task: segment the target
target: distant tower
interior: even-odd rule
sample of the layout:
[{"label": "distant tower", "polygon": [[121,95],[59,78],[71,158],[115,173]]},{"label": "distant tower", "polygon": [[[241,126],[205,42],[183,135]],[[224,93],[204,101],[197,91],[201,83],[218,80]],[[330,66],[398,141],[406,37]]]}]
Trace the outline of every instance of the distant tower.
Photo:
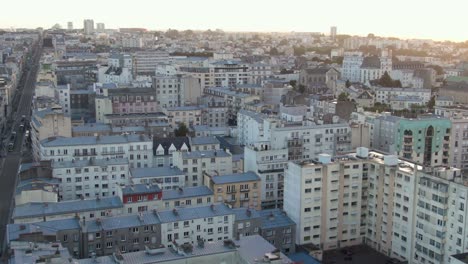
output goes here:
[{"label": "distant tower", "polygon": [[97,32],[104,32],[105,28],[105,24],[103,23],[97,23],[96,26]]},{"label": "distant tower", "polygon": [[84,22],[84,34],[86,35],[90,35],[94,33],[94,21],[91,19],[85,19]]},{"label": "distant tower", "polygon": [[330,29],[330,37],[333,39],[335,39],[337,34],[337,28],[336,26],[332,26]]},{"label": "distant tower", "polygon": [[73,30],[73,22],[68,22],[67,25],[67,29],[69,30]]}]

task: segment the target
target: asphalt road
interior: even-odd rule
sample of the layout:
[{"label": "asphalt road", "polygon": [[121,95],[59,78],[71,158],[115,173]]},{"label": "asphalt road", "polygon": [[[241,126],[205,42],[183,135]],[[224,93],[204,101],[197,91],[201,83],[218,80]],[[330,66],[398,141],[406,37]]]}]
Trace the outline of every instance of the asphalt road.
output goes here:
[{"label": "asphalt road", "polygon": [[[40,38],[39,44],[35,49],[32,58],[32,62],[29,63],[29,71],[22,73],[27,75],[24,82],[24,86],[19,88],[16,92],[20,96],[19,103],[13,104],[12,122],[3,135],[10,139],[11,132],[16,131],[17,136],[16,137],[13,151],[7,152],[7,156],[3,159],[0,171],[0,240],[2,252],[4,253],[6,248],[6,225],[10,222],[13,205],[13,196],[16,185],[16,176],[22,159],[23,153],[26,149],[23,150],[24,135],[24,131],[20,131],[19,126],[21,123],[22,115],[25,115],[27,120],[30,120],[31,106],[39,63],[40,56],[42,51],[40,45],[42,40]],[[5,146],[7,150],[9,146]]]}]

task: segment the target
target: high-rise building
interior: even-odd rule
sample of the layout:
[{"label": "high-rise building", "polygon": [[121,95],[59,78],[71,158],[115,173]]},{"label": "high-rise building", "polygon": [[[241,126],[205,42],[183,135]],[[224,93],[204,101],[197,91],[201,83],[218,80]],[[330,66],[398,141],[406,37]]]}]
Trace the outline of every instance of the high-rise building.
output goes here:
[{"label": "high-rise building", "polygon": [[335,39],[337,34],[337,28],[336,26],[332,26],[330,29],[330,37],[333,39]]},{"label": "high-rise building", "polygon": [[67,29],[69,30],[73,30],[73,22],[68,22],[67,25]]},{"label": "high-rise building", "polygon": [[84,33],[85,35],[89,35],[93,33],[94,33],[94,21],[91,19],[85,19],[84,22]]},{"label": "high-rise building", "polygon": [[104,32],[105,28],[105,24],[103,23],[97,23],[96,26],[97,32]]}]

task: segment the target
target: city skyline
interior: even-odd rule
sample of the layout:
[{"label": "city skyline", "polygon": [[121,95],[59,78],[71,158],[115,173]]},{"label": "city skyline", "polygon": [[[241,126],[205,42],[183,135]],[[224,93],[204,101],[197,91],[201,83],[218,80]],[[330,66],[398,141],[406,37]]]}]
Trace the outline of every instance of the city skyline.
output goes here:
[{"label": "city skyline", "polygon": [[[106,28],[133,27],[141,27],[153,30],[166,30],[171,28],[181,30],[190,29],[195,30],[220,29],[231,32],[320,32],[328,34],[331,26],[338,26],[338,34],[365,35],[372,33],[379,36],[390,37],[426,39],[458,41],[468,41],[468,35],[459,20],[463,15],[463,6],[468,7],[468,3],[457,0],[447,0],[445,7],[456,5],[462,8],[446,10],[442,7],[430,5],[426,0],[425,6],[420,5],[419,1],[405,2],[401,0],[393,1],[391,6],[376,6],[372,1],[364,0],[340,2],[339,5],[326,3],[311,3],[301,0],[294,0],[287,5],[273,5],[264,1],[249,2],[245,0],[239,0],[235,6],[227,7],[220,7],[216,1],[210,0],[182,3],[183,1],[147,4],[142,1],[137,1],[131,6],[108,1],[94,2],[88,0],[82,1],[80,6],[75,6],[72,13],[67,12],[68,8],[56,0],[50,0],[47,6],[54,7],[48,11],[50,15],[45,16],[44,4],[33,1],[25,1],[10,3],[10,9],[19,9],[27,4],[30,8],[19,15],[13,12],[3,14],[0,18],[0,28],[35,28],[40,27],[49,28],[58,22],[65,29],[68,22],[73,22],[74,28],[83,28],[83,19],[94,19],[95,23],[102,22],[106,24]],[[422,8],[425,12],[414,12]],[[150,8],[143,8],[146,4]],[[433,17],[438,19],[427,19]]]}]

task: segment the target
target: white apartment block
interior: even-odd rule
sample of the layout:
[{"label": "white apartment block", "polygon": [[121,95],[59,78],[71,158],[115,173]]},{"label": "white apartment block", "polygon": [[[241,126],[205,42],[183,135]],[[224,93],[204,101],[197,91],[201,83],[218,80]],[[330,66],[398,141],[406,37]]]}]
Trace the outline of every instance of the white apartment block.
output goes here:
[{"label": "white apartment block", "polygon": [[169,55],[167,52],[152,50],[154,51],[139,51],[134,54],[133,59],[133,64],[134,62],[133,68],[136,75],[154,75],[156,69],[158,65],[169,62]]},{"label": "white apartment block", "polygon": [[364,59],[362,52],[345,52],[342,66],[341,77],[342,80],[348,80],[351,82],[359,82],[360,80],[361,69],[360,68]]},{"label": "white apartment block", "polygon": [[429,89],[406,88],[394,88],[378,87],[380,88],[375,88],[375,92],[376,94],[375,98],[375,102],[383,103],[385,104],[389,104],[392,98],[400,96],[417,97],[421,98],[422,102],[426,105],[428,103],[431,97],[431,90]]},{"label": "white apartment block", "polygon": [[182,75],[178,74],[179,75],[156,75],[153,79],[153,87],[156,92],[156,97],[158,104],[161,109],[165,109],[169,107],[178,107],[197,103],[197,99],[201,96],[202,92],[201,87],[196,78],[189,76]]},{"label": "white apartment block", "polygon": [[163,190],[168,190],[181,188],[186,186],[186,176],[179,168],[171,166],[172,167],[163,167],[141,168],[134,168],[130,169],[131,181],[135,184],[156,184]]},{"label": "white apartment block", "polygon": [[43,139],[40,143],[40,152],[39,156],[40,160],[51,160],[54,162],[79,160],[102,159],[106,159],[125,158],[129,160],[129,166],[132,168],[152,167],[153,154],[152,145],[152,139],[144,135],[129,135],[119,136],[108,136],[63,138],[63,137]]},{"label": "white apartment block", "polygon": [[234,211],[224,204],[215,204],[208,206],[181,208],[159,212],[158,216],[161,221],[161,244],[171,248],[173,240],[180,244],[187,243],[194,244],[199,240],[204,240],[208,242],[221,240],[232,239],[233,237],[233,228],[235,219],[235,215]]},{"label": "white apartment block", "polygon": [[253,64],[249,65],[249,70],[250,74],[251,82],[255,84],[262,84],[264,80],[272,76],[272,69],[271,65],[264,63],[255,63],[257,64]]},{"label": "white apartment block", "polygon": [[423,167],[414,163],[399,159],[395,156],[369,151],[365,148],[358,148],[357,153],[334,157],[327,155],[321,155],[318,161],[306,162],[299,164],[290,162],[285,172],[284,210],[297,225],[296,244],[312,243],[319,246],[324,250],[364,243],[388,256],[413,263],[448,263],[449,256],[464,252],[468,246],[468,242],[464,239],[468,234],[467,216],[468,183],[462,179],[460,170],[444,166],[434,167]]},{"label": "white apartment block", "polygon": [[451,132],[450,137],[450,144],[449,151],[450,149],[449,161],[449,165],[457,168],[461,169],[463,174],[467,176],[468,168],[468,116],[464,115],[460,113],[450,117],[452,124]]},{"label": "white apartment block", "polygon": [[230,153],[223,150],[203,150],[201,151],[193,151],[189,152],[183,151],[177,151],[173,152],[173,162],[174,166],[182,170],[186,175],[185,183],[187,187],[194,186],[199,186],[203,185],[204,172],[213,175],[218,175],[220,176],[228,174],[232,174],[232,156]]},{"label": "white apartment block", "polygon": [[284,171],[287,166],[288,160],[288,149],[282,149],[272,150],[269,146],[269,142],[257,143],[253,146],[245,146],[244,151],[244,171],[254,171],[261,179],[261,204],[262,208],[282,208],[283,204],[284,174]]},{"label": "white apartment block", "polygon": [[348,124],[344,123],[330,124],[325,124],[321,125],[310,122],[305,122],[301,124],[291,124],[283,120],[249,111],[242,110],[237,114],[238,136],[239,145],[252,145],[261,142],[269,142],[270,148],[274,150],[281,149],[288,149],[288,160],[294,160],[309,159],[316,158],[318,154],[324,153],[333,154],[350,151],[351,134],[351,130]]},{"label": "white apartment block", "polygon": [[55,162],[52,165],[52,174],[54,178],[58,178],[60,182],[59,187],[59,199],[63,201],[85,198],[91,198],[113,196],[117,195],[118,191],[121,187],[130,183],[129,164],[127,159],[121,158],[119,159],[97,159],[69,161]]}]

